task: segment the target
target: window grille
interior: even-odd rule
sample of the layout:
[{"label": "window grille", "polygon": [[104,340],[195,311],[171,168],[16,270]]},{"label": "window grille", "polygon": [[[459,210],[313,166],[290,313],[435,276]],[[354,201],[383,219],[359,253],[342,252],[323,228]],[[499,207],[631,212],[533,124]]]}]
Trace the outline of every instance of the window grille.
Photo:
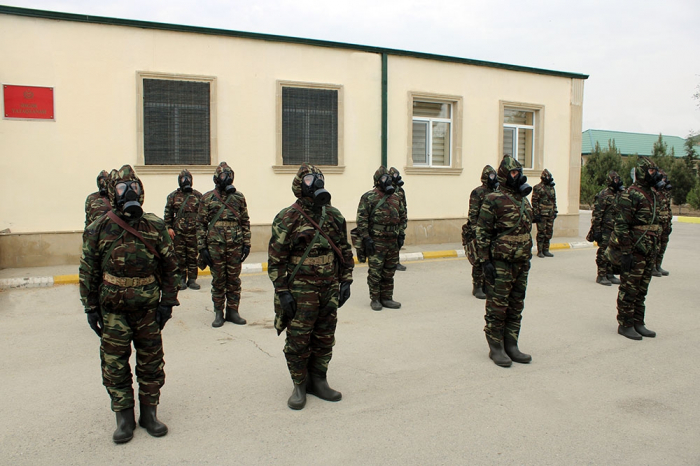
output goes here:
[{"label": "window grille", "polygon": [[284,165],[299,165],[304,162],[320,165],[338,165],[338,90],[316,89],[293,87],[282,87],[282,153]]}]

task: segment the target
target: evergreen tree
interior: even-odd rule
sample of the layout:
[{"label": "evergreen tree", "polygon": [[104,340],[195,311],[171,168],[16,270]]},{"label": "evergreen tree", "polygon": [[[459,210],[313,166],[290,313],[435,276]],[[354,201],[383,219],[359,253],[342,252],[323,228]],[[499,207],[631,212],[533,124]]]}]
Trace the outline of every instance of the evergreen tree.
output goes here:
[{"label": "evergreen tree", "polygon": [[612,170],[619,172],[622,167],[622,162],[620,152],[617,148],[614,140],[609,140],[607,148],[602,149],[597,142],[586,164],[582,169],[580,199],[582,203],[592,205],[596,194],[606,187],[608,173]]}]

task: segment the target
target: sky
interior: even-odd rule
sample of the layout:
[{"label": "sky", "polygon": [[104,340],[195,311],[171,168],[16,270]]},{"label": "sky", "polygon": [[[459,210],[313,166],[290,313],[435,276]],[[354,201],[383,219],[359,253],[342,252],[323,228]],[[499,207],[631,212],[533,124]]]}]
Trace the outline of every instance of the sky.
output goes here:
[{"label": "sky", "polygon": [[226,29],[398,49],[590,75],[584,90],[583,130],[592,129],[663,134],[685,137],[692,131],[700,132],[700,101],[692,98],[700,89],[700,1],[696,0],[581,0],[577,3],[561,0],[437,0],[433,2],[409,0],[105,0],[0,0],[3,5],[82,14]]}]

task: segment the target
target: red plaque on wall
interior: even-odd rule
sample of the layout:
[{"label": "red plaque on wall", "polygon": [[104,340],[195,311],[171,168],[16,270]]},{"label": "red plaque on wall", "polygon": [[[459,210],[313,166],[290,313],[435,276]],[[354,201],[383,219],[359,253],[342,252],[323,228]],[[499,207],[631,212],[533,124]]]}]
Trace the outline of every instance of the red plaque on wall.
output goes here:
[{"label": "red plaque on wall", "polygon": [[5,118],[16,119],[27,119],[54,120],[54,89],[49,87],[22,86],[16,85],[3,85],[4,109],[4,114]]}]

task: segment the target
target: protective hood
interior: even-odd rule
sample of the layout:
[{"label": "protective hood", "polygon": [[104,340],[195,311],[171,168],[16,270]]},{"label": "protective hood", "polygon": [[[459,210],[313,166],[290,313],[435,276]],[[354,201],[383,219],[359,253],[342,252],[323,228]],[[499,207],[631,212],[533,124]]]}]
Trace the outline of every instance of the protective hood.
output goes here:
[{"label": "protective hood", "polygon": [[183,189],[183,182],[185,178],[188,178],[190,181],[189,187],[192,188],[193,184],[193,178],[189,170],[185,169],[183,170],[182,170],[178,176],[178,183],[181,189],[182,187]]},{"label": "protective hood", "polygon": [[[637,162],[635,169],[635,178],[636,182],[646,186],[650,187],[654,186],[656,182],[655,179],[661,180],[661,176],[658,172],[658,167],[652,160],[645,156],[639,156]],[[657,169],[657,175],[653,179],[649,177],[648,172],[649,168],[653,168]]]},{"label": "protective hood", "polygon": [[115,193],[114,189],[115,181],[118,175],[118,171],[116,169],[112,169],[108,176],[107,181],[107,185],[108,195],[110,203],[114,208],[115,204]]},{"label": "protective hood", "polygon": [[98,192],[99,191],[102,196],[103,192],[108,193],[109,174],[106,170],[102,170],[97,177],[96,181],[97,181]]},{"label": "protective hood", "polygon": [[373,178],[374,182],[374,186],[378,186],[378,182],[382,176],[389,173],[386,168],[387,167],[381,166],[375,171]]},{"label": "protective hood", "polygon": [[[129,181],[136,181],[140,188],[138,198],[137,200],[141,207],[144,205],[145,195],[143,184],[136,174],[133,168],[129,165],[123,165],[116,175],[113,181],[113,187],[122,182]],[[113,206],[117,211],[121,211],[118,205],[119,200],[115,190]],[[128,205],[129,201],[125,204]]]},{"label": "protective hood", "polygon": [[399,170],[394,167],[389,168],[389,173],[392,178],[393,182],[394,185],[398,188],[404,185],[404,183],[401,177]]},{"label": "protective hood", "polygon": [[[499,167],[498,174],[498,178],[501,190],[508,190],[521,196],[528,196],[532,191],[532,187],[527,184],[527,178],[523,173],[521,164],[515,159],[510,156],[505,155]],[[516,178],[512,178],[509,172],[514,170],[518,170],[518,174]]]},{"label": "protective hood", "polygon": [[552,177],[551,173],[546,169],[544,169],[540,177],[543,181]]},{"label": "protective hood", "polygon": [[512,170],[522,170],[522,165],[515,159],[508,155],[505,155],[499,167],[497,174],[499,183],[503,186],[505,186],[508,178],[509,172]]},{"label": "protective hood", "polygon": [[[233,186],[233,181],[235,177],[235,174],[231,167],[224,161],[219,164],[216,169],[214,174],[213,179],[215,185],[220,191],[224,191],[226,186],[222,187],[219,181],[222,174],[229,173],[231,182],[230,186]],[[232,188],[234,192],[235,192],[235,188]]]},{"label": "protective hood", "polygon": [[309,174],[317,174],[322,175],[321,170],[317,168],[313,165],[306,162],[301,164],[299,169],[292,183],[292,190],[296,198],[302,198],[302,181],[303,177]]},{"label": "protective hood", "polygon": [[481,181],[484,186],[489,186],[489,181],[491,173],[492,174],[497,175],[497,173],[495,169],[491,166],[487,165],[483,168],[481,176]]}]

